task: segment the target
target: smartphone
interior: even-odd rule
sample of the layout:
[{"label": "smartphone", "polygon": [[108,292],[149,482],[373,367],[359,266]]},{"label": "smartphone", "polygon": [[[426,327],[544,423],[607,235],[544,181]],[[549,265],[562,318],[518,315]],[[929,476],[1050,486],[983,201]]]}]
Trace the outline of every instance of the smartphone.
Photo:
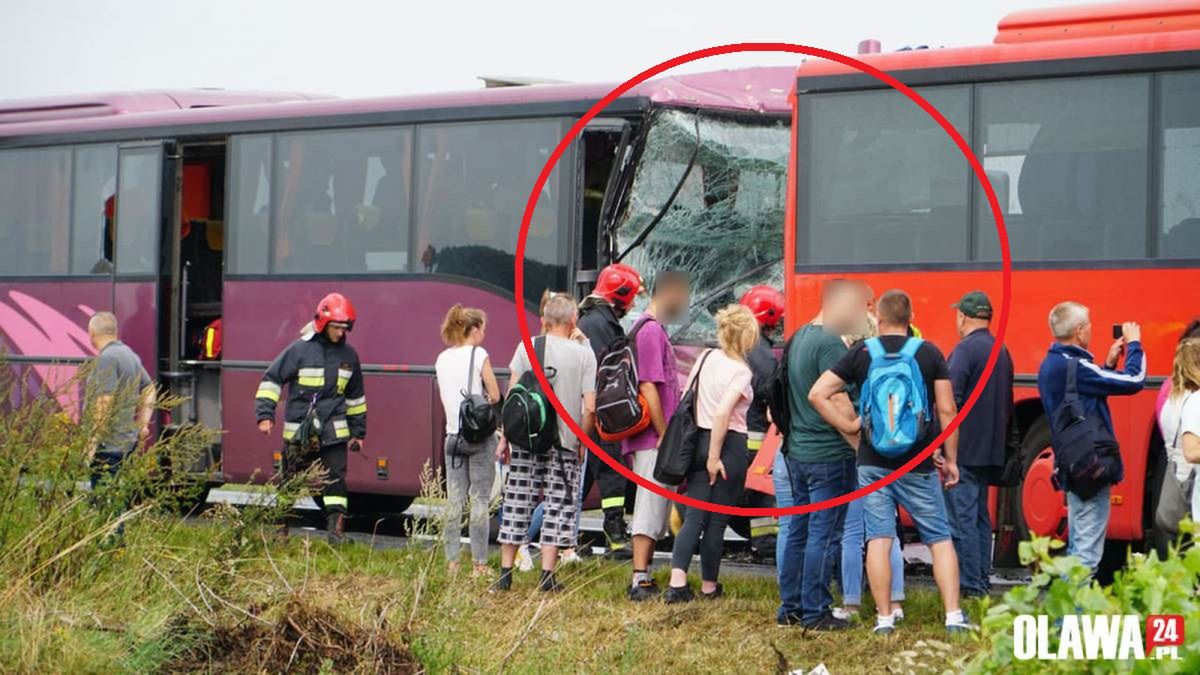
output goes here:
[{"label": "smartphone", "polygon": [[1112,335],[1114,340],[1120,340],[1123,336],[1123,328],[1122,324],[1117,323],[1112,325]]}]

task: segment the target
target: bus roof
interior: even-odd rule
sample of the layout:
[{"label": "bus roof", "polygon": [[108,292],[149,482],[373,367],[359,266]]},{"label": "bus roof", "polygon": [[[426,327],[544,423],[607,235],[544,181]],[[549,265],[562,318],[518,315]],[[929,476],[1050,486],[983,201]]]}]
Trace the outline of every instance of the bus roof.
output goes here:
[{"label": "bus roof", "polygon": [[[583,103],[580,113],[610,91],[615,83],[559,84],[490,88],[455,92],[361,99],[292,99],[264,104],[248,101],[241,105],[153,107],[118,115],[114,114],[0,124],[0,137],[36,136],[40,137],[160,127],[203,127],[209,125],[228,125],[243,122],[378,114],[399,111],[454,108],[480,108],[528,104]],[[644,83],[627,92],[623,99],[641,99],[664,106],[690,107],[784,115],[789,111],[787,99],[795,69],[787,66],[726,70],[661,77]],[[9,105],[0,101],[0,121]]]},{"label": "bus roof", "polygon": [[290,92],[231,91],[218,89],[189,89],[185,90],[152,90],[96,93],[33,98],[0,100],[0,125],[8,124],[129,114],[154,111],[187,109],[330,98],[325,96]]},{"label": "bus roof", "polygon": [[[1005,16],[999,23],[993,44],[964,47],[912,50],[858,56],[860,60],[892,74],[913,71],[1057,60],[1131,56],[1200,50],[1200,3],[1195,0],[1161,0],[1150,2],[1123,2],[1017,11]],[[805,79],[852,75],[857,79],[870,77],[840,63],[811,58],[797,69],[797,77]]]}]

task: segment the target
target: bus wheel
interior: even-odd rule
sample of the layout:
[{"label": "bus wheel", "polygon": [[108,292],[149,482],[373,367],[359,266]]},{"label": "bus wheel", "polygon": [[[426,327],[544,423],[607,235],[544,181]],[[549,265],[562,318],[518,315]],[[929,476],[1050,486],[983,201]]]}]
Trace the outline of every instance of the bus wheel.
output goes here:
[{"label": "bus wheel", "polygon": [[1027,541],[1031,535],[1063,537],[1066,526],[1066,514],[1065,497],[1061,491],[1054,489],[1051,480],[1053,469],[1053,458],[1048,420],[1043,416],[1033,424],[1023,440],[1021,450],[1023,482],[1013,490],[1013,522],[1018,541]]}]

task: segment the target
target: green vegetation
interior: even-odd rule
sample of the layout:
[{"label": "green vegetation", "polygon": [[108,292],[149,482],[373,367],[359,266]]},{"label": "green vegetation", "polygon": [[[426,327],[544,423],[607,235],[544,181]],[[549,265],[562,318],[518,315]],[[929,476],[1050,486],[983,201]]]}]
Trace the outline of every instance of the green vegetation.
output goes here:
[{"label": "green vegetation", "polygon": [[1103,587],[1091,581],[1088,570],[1074,556],[1057,556],[1053,553],[1063,547],[1062,542],[1040,537],[1020,544],[1021,561],[1036,569],[1031,585],[1014,588],[1005,595],[1003,603],[989,609],[982,624],[983,636],[988,648],[975,659],[972,669],[983,672],[1023,673],[1076,672],[1081,668],[1079,661],[1016,661],[1013,657],[1013,623],[1017,615],[1047,615],[1050,628],[1051,653],[1058,651],[1060,622],[1065,615],[1138,615],[1143,621],[1148,614],[1182,615],[1185,620],[1185,641],[1179,652],[1179,660],[1144,660],[1131,663],[1097,660],[1087,663],[1090,672],[1200,673],[1200,606],[1200,547],[1182,545],[1182,537],[1200,531],[1189,519],[1181,524],[1181,538],[1161,560],[1156,552],[1131,554],[1125,569],[1118,572],[1111,587]]}]

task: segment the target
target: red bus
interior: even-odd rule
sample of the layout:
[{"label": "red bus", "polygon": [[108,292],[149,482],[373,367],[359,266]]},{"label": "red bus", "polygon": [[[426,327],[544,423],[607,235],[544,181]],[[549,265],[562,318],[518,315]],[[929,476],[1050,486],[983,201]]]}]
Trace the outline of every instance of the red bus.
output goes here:
[{"label": "red bus", "polygon": [[[1113,490],[1109,539],[1123,542],[1147,540],[1164,465],[1163,449],[1153,416],[1155,392],[1169,371],[1176,340],[1187,321],[1200,314],[1200,55],[1200,2],[1143,2],[1022,11],[1003,18],[993,44],[974,47],[914,50],[860,57],[912,87],[935,106],[971,144],[997,194],[1007,227],[1013,262],[1011,310],[1005,339],[1016,365],[1015,395],[1023,485],[999,492],[998,558],[1029,533],[1063,536],[1067,520],[1063,495],[1050,486],[1052,459],[1047,422],[1036,390],[1036,372],[1050,342],[1047,313],[1055,303],[1069,298],[1090,306],[1100,352],[1108,348],[1099,327],[1128,320],[1142,323],[1150,376],[1143,394],[1110,400],[1126,468],[1126,479]],[[957,341],[951,304],[968,290],[983,289],[997,302],[1000,294],[998,235],[982,190],[961,153],[940,127],[907,98],[866,74],[815,59],[800,66],[794,88],[793,148],[785,236],[789,331],[814,314],[822,281],[835,277],[863,278],[878,292],[899,287],[912,294],[918,328],[947,353]]]},{"label": "red bus", "polygon": [[[438,466],[443,419],[434,381],[434,360],[441,348],[437,326],[455,301],[485,309],[490,317],[488,346],[505,360],[518,341],[513,300],[513,251],[530,188],[550,152],[578,118],[613,87],[608,84],[562,84],[361,100],[320,99],[298,95],[167,92],[0,102],[0,351],[10,368],[31,374],[25,397],[54,386],[91,351],[84,328],[91,313],[113,309],[121,321],[121,335],[160,381],[191,399],[174,417],[226,431],[207,463],[215,482],[262,480],[272,475],[278,439],[267,441],[254,430],[253,397],[262,372],[281,349],[297,337],[320,297],[335,289],[353,299],[360,319],[351,340],[363,358],[370,409],[367,452],[350,458],[351,509],[401,511],[419,491],[422,465]],[[759,68],[659,78],[628,92],[591,123],[560,163],[540,198],[527,243],[525,310],[533,321],[542,289],[589,289],[598,269],[619,255],[644,271],[670,266],[691,271],[697,302],[686,326],[676,327],[681,343],[707,343],[713,330],[712,311],[752,283],[781,283],[791,68]],[[201,359],[201,333],[218,317],[224,330],[220,359]],[[639,236],[660,211],[668,211],[648,237]]]}]

